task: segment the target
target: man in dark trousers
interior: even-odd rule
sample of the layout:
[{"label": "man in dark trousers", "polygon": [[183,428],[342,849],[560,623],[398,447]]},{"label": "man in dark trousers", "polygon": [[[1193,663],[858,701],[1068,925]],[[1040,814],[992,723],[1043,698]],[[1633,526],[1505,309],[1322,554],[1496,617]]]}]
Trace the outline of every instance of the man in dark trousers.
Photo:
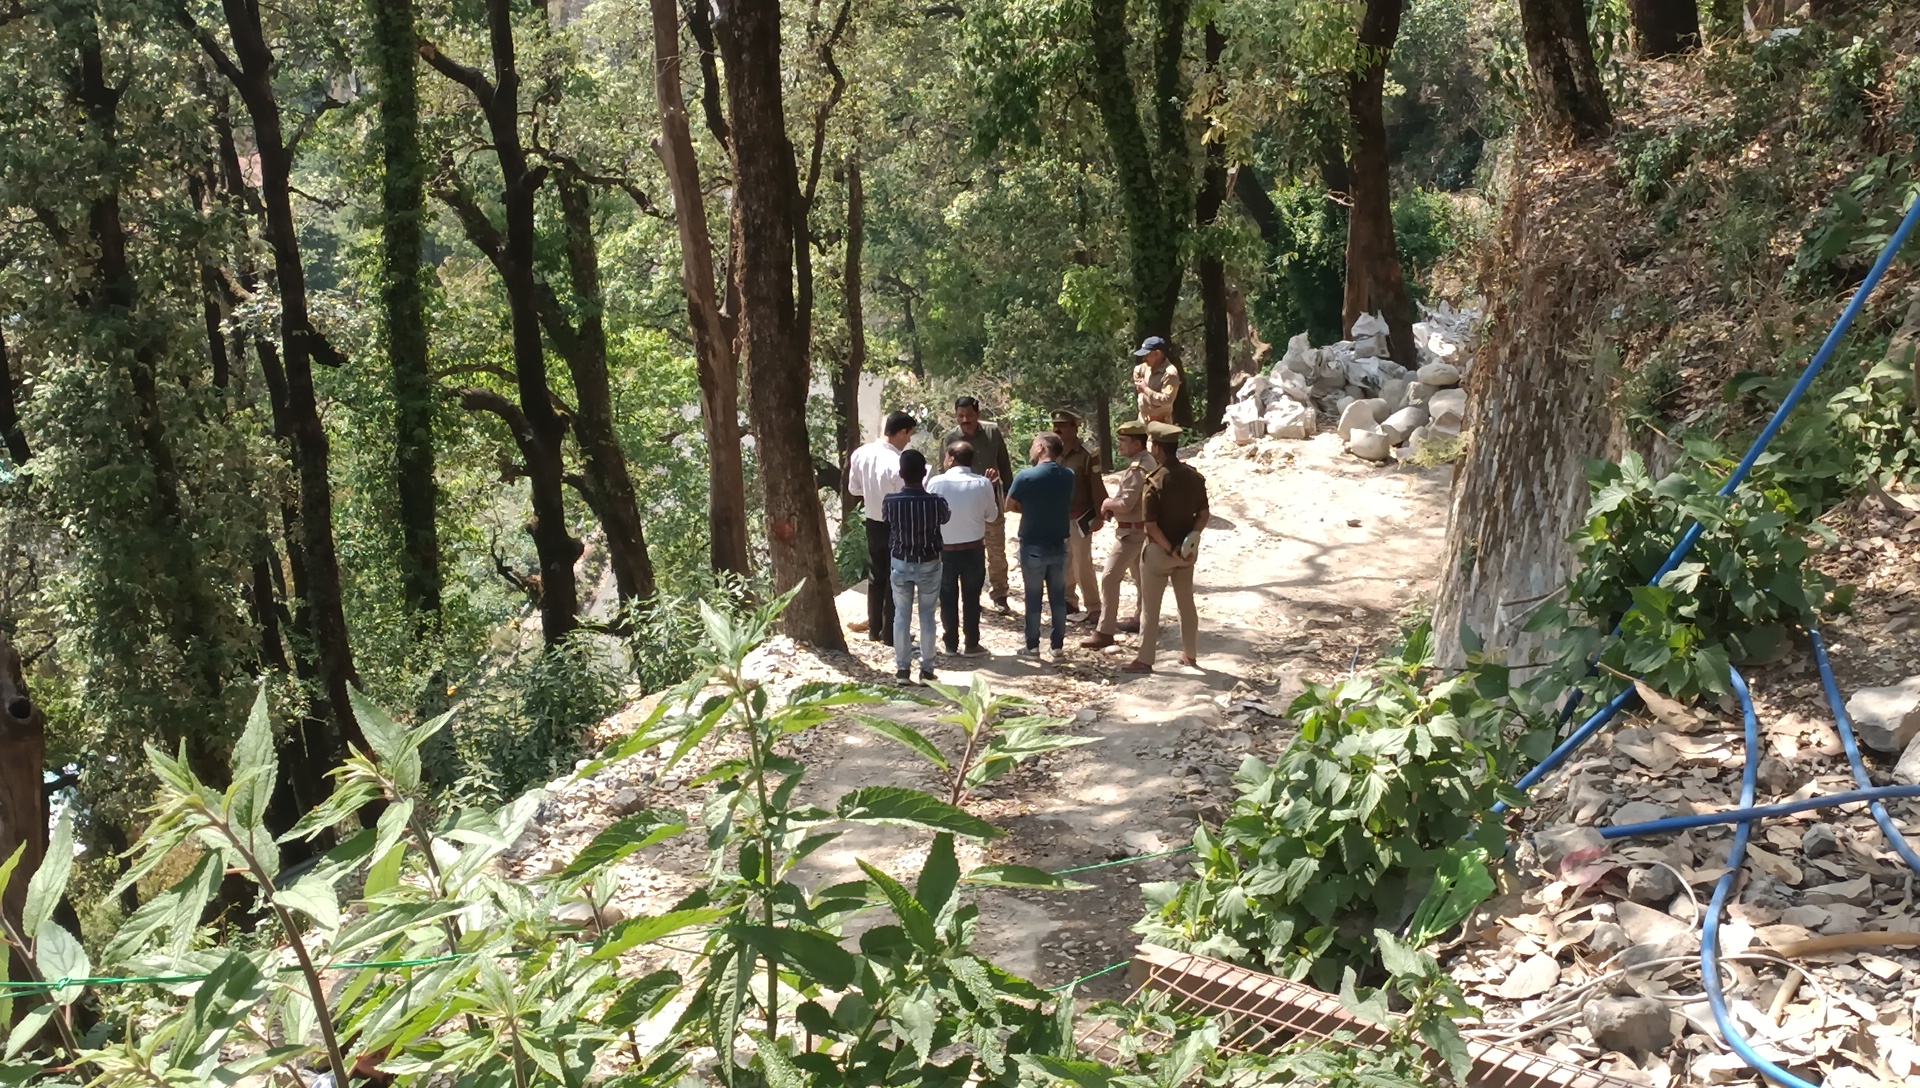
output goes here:
[{"label": "man in dark trousers", "polygon": [[897,680],[909,681],[913,618],[917,606],[919,621],[921,682],[935,680],[935,620],[943,568],[942,526],[951,518],[947,499],[927,491],[923,485],[928,471],[926,457],[917,450],[908,449],[900,455],[899,470],[903,485],[883,501],[883,515],[889,530],[891,582],[896,616],[894,642]]},{"label": "man in dark trousers", "polygon": [[1171,424],[1151,423],[1149,427],[1159,468],[1149,477],[1142,496],[1147,542],[1142,555],[1141,614],[1140,644],[1135,660],[1122,668],[1125,673],[1152,673],[1156,657],[1161,603],[1166,588],[1172,586],[1180,619],[1183,646],[1182,665],[1197,668],[1198,622],[1194,590],[1194,571],[1202,531],[1210,515],[1205,481],[1201,474],[1177,458],[1182,429]]},{"label": "man in dark trousers", "polygon": [[[994,485],[998,507],[1003,510],[1006,490],[1014,476],[1004,432],[993,422],[981,420],[978,400],[971,396],[961,396],[954,402],[958,426],[946,435],[942,443],[942,450],[950,450],[957,442],[965,442],[974,449],[973,468]],[[1003,614],[1009,612],[1009,583],[1003,519],[997,518],[988,523],[984,537],[989,595],[995,609]]]},{"label": "man in dark trousers", "polygon": [[[940,595],[946,652],[975,658],[987,653],[980,640],[980,594],[986,572],[984,536],[999,523],[999,504],[996,485],[972,469],[976,452],[970,443],[958,440],[946,446],[946,471],[928,482],[926,490],[947,500],[951,516],[943,531],[944,552]],[[964,631],[964,652],[959,640]]]},{"label": "man in dark trousers", "polygon": [[886,418],[883,437],[856,448],[849,460],[847,486],[849,493],[863,502],[870,571],[866,630],[871,641],[888,644],[893,642],[894,607],[890,586],[891,549],[882,507],[886,498],[903,486],[898,467],[902,451],[908,446],[918,426],[913,416],[898,410]]},{"label": "man in dark trousers", "polygon": [[1069,557],[1067,576],[1068,612],[1078,612],[1084,603],[1088,625],[1097,626],[1102,605],[1099,580],[1092,561],[1091,536],[1102,524],[1101,510],[1108,496],[1098,455],[1080,441],[1081,417],[1069,410],[1057,410],[1051,414],[1054,430],[1064,446],[1058,463],[1075,473],[1075,486],[1070,504]]},{"label": "man in dark trousers", "polygon": [[1074,490],[1074,473],[1058,463],[1065,450],[1058,434],[1041,434],[1035,438],[1029,453],[1034,466],[1017,474],[1008,492],[1008,511],[1021,514],[1020,559],[1025,591],[1025,646],[1020,656],[1038,659],[1043,591],[1051,607],[1052,623],[1050,643],[1056,661],[1063,655],[1067,616],[1066,577],[1070,506]]}]

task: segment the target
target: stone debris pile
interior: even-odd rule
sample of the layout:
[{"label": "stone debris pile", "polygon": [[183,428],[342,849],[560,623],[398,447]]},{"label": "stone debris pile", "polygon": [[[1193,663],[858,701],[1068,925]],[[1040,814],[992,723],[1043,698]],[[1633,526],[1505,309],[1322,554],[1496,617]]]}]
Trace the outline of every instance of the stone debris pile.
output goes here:
[{"label": "stone debris pile", "polygon": [[1236,445],[1251,445],[1263,437],[1305,439],[1319,431],[1322,418],[1331,421],[1351,453],[1370,461],[1408,460],[1433,443],[1455,441],[1463,428],[1466,392],[1459,388],[1471,364],[1474,333],[1482,314],[1478,308],[1455,310],[1443,302],[1433,308],[1421,307],[1425,318],[1413,326],[1419,365],[1410,369],[1389,357],[1388,324],[1376,315],[1362,315],[1353,326],[1354,339],[1316,348],[1309,345],[1306,333],[1295,335],[1269,374],[1254,374],[1243,381],[1225,415]]}]

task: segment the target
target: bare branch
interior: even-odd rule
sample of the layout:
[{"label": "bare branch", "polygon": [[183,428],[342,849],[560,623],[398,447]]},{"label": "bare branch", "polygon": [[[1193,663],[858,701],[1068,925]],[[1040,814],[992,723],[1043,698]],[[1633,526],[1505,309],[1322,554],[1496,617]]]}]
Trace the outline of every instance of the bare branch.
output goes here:
[{"label": "bare branch", "polygon": [[428,65],[449,79],[469,89],[479,102],[483,109],[490,109],[495,92],[494,86],[480,70],[462,64],[444,55],[432,41],[422,38],[418,46],[418,54]]},{"label": "bare branch", "polygon": [[513,372],[496,364],[476,363],[448,367],[431,375],[436,381],[451,377],[463,375],[481,374],[496,377],[510,386],[517,386],[517,377]]},{"label": "bare branch", "polygon": [[223,77],[237,89],[243,89],[246,85],[246,76],[238,64],[230,57],[214,35],[196,21],[183,3],[176,3],[173,8],[174,18],[198,43],[206,55]]},{"label": "bare branch", "polygon": [[329,94],[316,110],[303,121],[300,127],[286,144],[286,152],[291,161],[301,143],[315,130],[321,117],[330,111],[343,108],[348,105],[346,101],[334,98]]},{"label": "bare branch", "polygon": [[503,271],[506,258],[506,240],[499,229],[480,207],[475,197],[456,181],[434,186],[433,195],[453,211],[469,241],[484,254],[495,267]]}]

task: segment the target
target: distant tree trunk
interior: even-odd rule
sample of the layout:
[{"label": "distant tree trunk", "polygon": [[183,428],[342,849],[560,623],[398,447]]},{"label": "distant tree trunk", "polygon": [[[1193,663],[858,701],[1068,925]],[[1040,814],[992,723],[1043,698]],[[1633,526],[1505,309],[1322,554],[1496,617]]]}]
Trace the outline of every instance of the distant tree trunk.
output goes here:
[{"label": "distant tree trunk", "polygon": [[1522,28],[1535,89],[1550,126],[1568,132],[1577,144],[1603,140],[1611,128],[1611,108],[1597,67],[1582,0],[1519,0]]},{"label": "distant tree trunk", "polygon": [[1697,0],[1629,0],[1630,15],[1637,41],[1638,52],[1641,57],[1650,59],[1668,57],[1697,49],[1700,44],[1700,24]]},{"label": "distant tree trunk", "polygon": [[519,130],[519,77],[513,34],[512,0],[486,0],[493,79],[448,58],[431,43],[421,42],[421,57],[444,75],[470,90],[486,118],[503,180],[505,237],[495,234],[489,220],[470,206],[455,207],[469,236],[495,264],[508,298],[518,404],[490,390],[471,388],[461,391],[462,404],[470,410],[493,413],[507,424],[521,454],[530,489],[532,517],[528,527],[540,565],[539,605],[544,641],[552,647],[578,627],[578,588],[573,566],[584,549],[569,530],[565,514],[563,440],[567,423],[554,404],[547,380],[534,271],[536,240],[535,195],[549,173],[545,167],[530,168]]},{"label": "distant tree trunk", "polygon": [[333,532],[329,442],[320,417],[311,364],[339,365],[345,361],[313,326],[309,317],[306,284],[291,200],[291,152],[286,141],[274,84],[274,55],[266,40],[259,7],[241,0],[222,0],[235,56],[229,57],[209,32],[191,26],[210,59],[241,97],[252,123],[265,209],[264,237],[273,253],[275,278],[280,304],[280,348],[286,381],[288,422],[299,489],[300,537],[308,572],[301,589],[310,618],[322,695],[335,733],[334,740],[365,751],[365,742],[349,701],[349,691],[357,679],[345,616],[340,572]]},{"label": "distant tree trunk", "polygon": [[[1151,335],[1169,336],[1182,282],[1181,242],[1192,202],[1185,191],[1174,201],[1168,190],[1185,190],[1189,157],[1184,122],[1185,95],[1170,103],[1158,94],[1157,130],[1164,143],[1172,135],[1174,144],[1157,148],[1148,141],[1128,63],[1132,40],[1127,27],[1125,0],[1093,0],[1089,85],[1118,178],[1128,230],[1135,342]],[[1160,21],[1155,50],[1156,91],[1178,90],[1180,52],[1187,8],[1185,0],[1159,0],[1155,7]],[[1166,116],[1168,109],[1179,116],[1179,123],[1169,127]]]},{"label": "distant tree trunk", "polygon": [[1823,21],[1839,17],[1855,7],[1855,0],[1808,0],[1808,13],[1811,18]]},{"label": "distant tree trunk", "polygon": [[1388,323],[1392,358],[1406,367],[1419,365],[1412,332],[1414,311],[1402,271],[1393,226],[1389,151],[1383,115],[1383,91],[1388,64],[1401,22],[1401,0],[1368,0],[1358,36],[1369,53],[1367,65],[1352,77],[1347,93],[1353,132],[1349,164],[1352,207],[1349,223],[1346,285],[1343,324],[1348,335],[1361,314],[1378,310]]},{"label": "distant tree trunk", "polygon": [[844,290],[849,341],[847,355],[834,376],[832,387],[836,417],[836,447],[842,478],[842,522],[849,518],[859,502],[843,487],[849,472],[850,458],[860,439],[858,391],[866,360],[866,336],[864,324],[862,259],[864,238],[865,196],[858,152],[848,155],[845,166],[845,182],[847,189],[847,233],[845,247]]},{"label": "distant tree trunk", "polygon": [[0,438],[4,443],[9,458],[15,466],[24,465],[31,457],[31,449],[20,421],[21,386],[18,378],[13,372],[3,330],[0,330]]},{"label": "distant tree trunk", "polygon": [[758,443],[775,592],[801,588],[782,619],[785,630],[798,641],[843,650],[845,642],[835,603],[835,570],[808,439],[806,409],[809,374],[807,345],[799,341],[793,282],[795,204],[799,196],[792,146],[786,132],[780,56],[780,9],[778,0],[722,0],[715,28],[726,69],[728,109],[732,123],[735,233],[739,246],[733,274],[742,308],[740,339],[748,373],[748,409]]},{"label": "distant tree trunk", "polygon": [[[1206,405],[1201,421],[1203,431],[1210,434],[1220,429],[1231,391],[1231,343],[1228,324],[1228,294],[1224,259],[1217,238],[1203,247],[1197,265],[1203,316],[1204,368],[1206,383]],[[1207,144],[1204,178],[1196,208],[1196,221],[1208,227],[1218,227],[1228,192],[1228,175],[1225,145],[1218,140]],[[1223,57],[1226,41],[1216,23],[1209,21],[1204,32],[1207,71],[1216,73]]]},{"label": "distant tree trunk", "polygon": [[603,300],[589,189],[578,179],[563,171],[558,184],[577,319],[570,323],[548,291],[540,292],[542,318],[568,366],[575,388],[577,415],[572,426],[583,457],[582,491],[605,532],[610,563],[621,604],[650,600],[656,593],[655,577],[629,467],[614,424]]},{"label": "distant tree trunk", "polygon": [[443,582],[437,536],[437,486],[435,481],[434,384],[430,374],[425,308],[423,233],[425,171],[419,141],[414,0],[368,0],[381,112],[375,140],[384,166],[382,194],[382,286],[391,391],[395,402],[395,478],[402,535],[401,582],[404,601],[421,632],[441,606]]},{"label": "distant tree trunk", "polygon": [[[734,358],[733,331],[723,317],[717,295],[712,243],[681,84],[680,26],[673,0],[651,0],[656,71],[656,96],[662,115],[662,135],[653,145],[665,168],[673,198],[681,252],[683,284],[695,347],[709,465],[710,565],[715,570],[748,575],[748,533],[738,410],[739,380]],[[708,122],[718,138],[728,132],[720,110],[718,77],[708,76]],[[703,63],[711,64],[711,30],[707,30]]]},{"label": "distant tree trunk", "polygon": [[21,658],[4,633],[0,633],[0,858],[11,857],[17,849],[23,854],[6,888],[0,907],[10,923],[19,921],[30,879],[45,855],[49,819],[43,786],[46,744],[44,713],[26,688]]},{"label": "distant tree trunk", "polygon": [[1110,394],[1096,397],[1093,424],[1094,448],[1098,450],[1103,465],[1111,467],[1116,463],[1115,458],[1112,411],[1112,398]]}]

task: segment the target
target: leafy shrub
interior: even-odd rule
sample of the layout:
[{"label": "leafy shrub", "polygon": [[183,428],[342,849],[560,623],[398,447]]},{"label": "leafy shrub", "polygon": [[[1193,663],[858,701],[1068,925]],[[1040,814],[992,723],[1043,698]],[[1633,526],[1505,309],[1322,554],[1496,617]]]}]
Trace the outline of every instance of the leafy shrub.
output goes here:
[{"label": "leafy shrub", "polygon": [[1400,929],[1468,840],[1503,841],[1503,828],[1486,815],[1496,802],[1520,800],[1506,784],[1517,769],[1519,740],[1529,734],[1530,716],[1509,686],[1506,667],[1483,660],[1444,680],[1432,676],[1432,633],[1423,626],[1396,656],[1385,659],[1369,674],[1328,686],[1312,685],[1288,709],[1300,732],[1274,765],[1249,756],[1234,779],[1238,798],[1220,829],[1197,831],[1194,880],[1143,886],[1149,911],[1135,929],[1152,941],[1219,957],[1295,979],[1311,974],[1323,988],[1337,986],[1345,969],[1370,969],[1379,951],[1373,929]]},{"label": "leafy shrub", "polygon": [[[690,829],[681,810],[635,812],[602,831],[560,872],[529,881],[505,880],[495,864],[532,822],[542,797],[536,790],[497,808],[435,809],[422,752],[447,717],[407,729],[359,697],[354,708],[372,751],[350,757],[330,798],[277,843],[261,823],[276,776],[272,723],[262,694],[235,748],[228,789],[210,789],[182,759],[147,750],[162,791],[123,882],[135,883],[188,855],[193,871],[144,906],[97,952],[99,973],[145,980],[97,989],[95,959],[52,915],[70,874],[72,825],[63,819],[7,936],[31,983],[12,983],[0,1000],[37,999],[10,1038],[0,1083],[18,1086],[230,1084],[267,1076],[298,1081],[317,1063],[345,1085],[356,1057],[409,1083],[495,1088],[574,1088],[623,1065],[611,1085],[658,1088],[685,1083],[694,1051],[716,1054],[727,1083],[796,1086],[1016,1084],[1020,1055],[1068,1056],[1072,1044],[1048,994],[976,957],[968,950],[978,915],[965,890],[976,885],[1064,888],[1056,878],[1006,868],[960,871],[954,840],[996,838],[994,827],[925,793],[883,785],[854,790],[830,812],[794,802],[805,768],[775,746],[881,695],[832,685],[807,686],[779,705],[740,673],[786,599],[741,618],[705,610],[709,642],[698,674],[658,708],[633,739],[584,771],[660,746],[676,761],[718,729],[734,733],[746,755],[711,772],[719,788],[704,810],[709,882],[666,913],[587,927],[555,921],[561,906],[586,900],[598,918],[612,892],[611,866]],[[790,878],[796,865],[851,826],[899,825],[932,833],[927,861],[911,890],[870,865],[865,880],[810,892]],[[201,928],[200,917],[231,872],[256,892],[266,940]],[[702,937],[696,977],[622,970],[626,953],[673,936]],[[354,832],[302,876],[281,869],[281,843],[326,836],[377,804],[378,826]],[[857,956],[840,945],[842,922],[866,912],[890,912],[893,921],[866,929]],[[72,1010],[88,994],[100,997],[101,1027],[82,1038]],[[657,1048],[642,1052],[636,1027],[651,1020],[667,1031]],[[34,1039],[49,1025],[57,1041],[43,1048]],[[1,888],[20,858],[0,866]]]},{"label": "leafy shrub", "polygon": [[[1527,629],[1554,632],[1558,665],[1550,682],[1567,685],[1580,681],[1596,692],[1612,690],[1620,675],[1636,676],[1680,699],[1727,692],[1728,667],[1735,661],[1768,658],[1783,644],[1786,624],[1811,621],[1819,612],[1845,607],[1850,595],[1807,564],[1812,552],[1804,534],[1823,531],[1780,487],[1743,486],[1734,497],[1719,497],[1720,475],[1732,467],[1707,442],[1688,444],[1694,466],[1655,481],[1635,453],[1616,464],[1597,462],[1588,467],[1593,496],[1585,525],[1572,536],[1580,566],[1568,584],[1567,600],[1543,606]],[[1690,522],[1696,520],[1704,527],[1688,558],[1655,585],[1649,585]],[[1597,659],[1603,671],[1583,678],[1589,661]]]},{"label": "leafy shrub", "polygon": [[1901,69],[1893,78],[1893,98],[1895,107],[1892,119],[1894,132],[1904,133],[1915,139],[1920,139],[1920,58],[1916,58]]},{"label": "leafy shrub", "polygon": [[505,799],[551,779],[584,755],[585,732],[620,707],[625,677],[604,637],[581,630],[557,646],[520,652],[485,676],[452,714],[448,731],[454,765],[440,769],[436,779],[474,798]]},{"label": "leafy shrub", "polygon": [[1816,135],[1832,137],[1858,132],[1872,113],[1870,97],[1882,78],[1886,59],[1885,48],[1876,40],[1855,38],[1850,45],[1830,54],[1826,63],[1809,81],[1808,90],[1811,100],[1807,120],[1808,130]]},{"label": "leafy shrub", "polygon": [[864,506],[857,507],[841,521],[840,531],[835,548],[835,557],[841,586],[852,586],[867,578],[870,572],[870,560],[867,547]]},{"label": "leafy shrub", "polygon": [[1629,189],[1634,198],[1643,205],[1652,205],[1666,194],[1670,184],[1691,163],[1692,151],[1689,131],[1685,127],[1635,140],[1630,161]]},{"label": "leafy shrub", "polygon": [[1417,300],[1425,294],[1424,288],[1427,276],[1440,261],[1458,251],[1466,242],[1467,227],[1452,201],[1444,194],[1421,189],[1406,193],[1393,202],[1393,225],[1407,284]]}]

